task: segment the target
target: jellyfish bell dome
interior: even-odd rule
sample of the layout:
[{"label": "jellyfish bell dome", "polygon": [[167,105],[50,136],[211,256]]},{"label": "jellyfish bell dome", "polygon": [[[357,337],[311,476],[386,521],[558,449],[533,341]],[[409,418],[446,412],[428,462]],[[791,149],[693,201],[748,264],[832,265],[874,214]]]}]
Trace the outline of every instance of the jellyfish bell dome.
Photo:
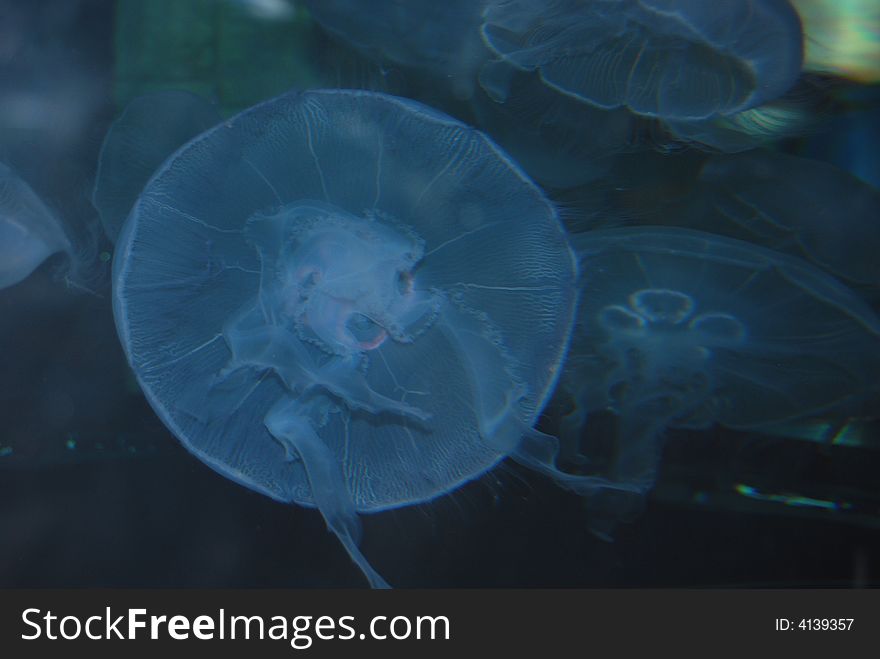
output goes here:
[{"label": "jellyfish bell dome", "polygon": [[504,98],[509,66],[538,72],[549,87],[587,103],[607,109],[625,106],[637,113],[666,119],[694,120],[740,112],[784,94],[799,76],[803,57],[802,33],[798,15],[786,0],[581,0],[492,0],[484,10],[482,32],[485,43],[498,59],[481,71],[481,84],[500,100]]},{"label": "jellyfish bell dome", "polygon": [[706,428],[716,423],[732,428],[747,429],[821,413],[838,413],[877,393],[880,362],[880,320],[863,301],[843,285],[803,260],[740,241],[685,229],[637,227],[584,233],[573,237],[582,270],[582,287],[578,318],[561,387],[582,398],[580,413],[609,409],[619,415],[619,454],[614,477],[634,482],[644,492],[653,485],[663,432],[666,427]]},{"label": "jellyfish bell dome", "polygon": [[[660,347],[674,347],[679,356],[694,347],[693,362],[673,364],[683,374],[689,364],[710,371],[714,384],[703,392],[719,399],[711,404],[715,420],[729,427],[744,428],[827,410],[846,399],[877,387],[873,371],[880,359],[880,320],[856,294],[805,261],[737,240],[684,229],[638,227],[581,234],[574,238],[584,271],[585,282],[572,349],[585,348],[616,354],[624,345],[643,345],[646,357],[660,363],[669,358]],[[644,369],[648,362],[631,363]]]},{"label": "jellyfish bell dome", "polygon": [[[281,501],[317,507],[374,586],[385,585],[358,550],[358,513],[379,511],[432,499],[485,472],[506,455],[530,453],[520,447],[554,386],[574,316],[576,261],[555,210],[535,185],[484,135],[419,103],[378,93],[330,90],[288,94],[262,103],[196,137],[167,160],[146,185],[124,226],[114,259],[114,313],[121,342],[145,394],[162,420],[191,452],[226,477]],[[548,474],[552,446],[534,435],[529,459]]]}]

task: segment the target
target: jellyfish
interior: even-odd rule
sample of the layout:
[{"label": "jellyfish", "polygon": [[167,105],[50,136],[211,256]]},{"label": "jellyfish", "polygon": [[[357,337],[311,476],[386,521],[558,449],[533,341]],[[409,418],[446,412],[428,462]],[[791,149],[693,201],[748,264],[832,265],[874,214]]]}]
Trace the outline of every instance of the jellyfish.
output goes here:
[{"label": "jellyfish", "polygon": [[372,59],[423,71],[441,79],[449,79],[454,93],[461,97],[470,97],[475,82],[477,70],[489,57],[480,37],[480,16],[485,0],[448,0],[442,4],[431,0],[376,0],[370,3],[364,3],[357,0],[310,0],[307,5],[313,17],[324,29]]},{"label": "jellyfish", "polygon": [[827,102],[823,83],[813,76],[802,76],[794,86],[785,95],[752,108],[731,114],[697,121],[669,120],[663,123],[675,136],[684,141],[728,153],[738,153],[804,135],[815,129],[823,117],[824,106]]},{"label": "jellyfish", "polygon": [[[619,222],[638,225],[656,224],[703,230],[760,245],[810,261],[833,276],[843,279],[863,290],[880,286],[880,267],[873,256],[880,245],[880,191],[855,176],[831,164],[765,149],[758,149],[736,154],[693,154],[676,162],[668,158],[653,163],[647,159],[626,171],[615,171],[608,177],[616,188],[613,197],[617,207],[607,214]],[[640,168],[644,173],[633,181]]]},{"label": "jellyfish", "polygon": [[859,284],[880,286],[880,264],[876,258],[880,243],[880,193],[877,189],[831,164],[767,150],[757,150],[733,155],[720,155],[709,159],[703,167],[699,180],[716,214],[731,226],[730,233],[779,250],[806,257],[832,274]]},{"label": "jellyfish", "polygon": [[482,35],[487,46],[498,58],[481,69],[480,82],[498,101],[506,99],[510,66],[527,71],[537,71],[547,85],[563,94],[601,108],[627,107],[636,113],[666,119],[695,120],[739,112],[762,104],[785,93],[799,76],[803,57],[800,19],[787,0],[727,0],[709,3],[699,0],[491,0],[483,13]]},{"label": "jellyfish", "polygon": [[435,499],[483,473],[508,455],[554,478],[574,492],[602,486],[600,479],[564,474],[554,465],[559,443],[532,427],[556,381],[574,318],[576,261],[553,205],[504,153],[481,133],[417,102],[374,92],[327,90],[287,94],[264,102],[198,136],[168,159],[146,185],[122,231],[114,260],[114,317],[130,364],[152,407],[185,447],[222,475],[279,501],[317,508],[373,586],[387,586],[359,549],[360,515]]},{"label": "jellyfish", "polygon": [[622,108],[605,110],[581,103],[547,88],[534,73],[526,73],[513,70],[505,103],[497,103],[484,93],[475,93],[472,102],[479,125],[497,140],[535,180],[545,186],[555,188],[571,188],[603,177],[620,154],[647,150],[651,146],[649,121]]},{"label": "jellyfish", "polygon": [[220,121],[221,117],[216,107],[204,98],[186,91],[168,90],[145,95],[131,101],[109,130],[102,144],[92,201],[100,215],[105,234],[114,243],[132,206],[149,178],[162,162],[183,144]]},{"label": "jellyfish", "polygon": [[805,261],[737,240],[685,229],[636,227],[583,233],[572,237],[581,267],[580,301],[575,330],[560,387],[577,403],[570,417],[567,441],[574,441],[591,413],[609,409],[618,416],[617,449],[607,477],[630,483],[640,494],[649,491],[655,482],[666,427],[705,429],[717,423],[732,429],[752,429],[822,413],[847,414],[878,392],[877,372],[880,367],[880,319],[855,293]]},{"label": "jellyfish", "polygon": [[57,215],[42,201],[28,184],[11,170],[7,165],[0,163],[0,288],[9,287],[25,279],[46,260],[54,254],[63,253],[67,255],[71,267],[78,265],[80,256],[71,237]]}]

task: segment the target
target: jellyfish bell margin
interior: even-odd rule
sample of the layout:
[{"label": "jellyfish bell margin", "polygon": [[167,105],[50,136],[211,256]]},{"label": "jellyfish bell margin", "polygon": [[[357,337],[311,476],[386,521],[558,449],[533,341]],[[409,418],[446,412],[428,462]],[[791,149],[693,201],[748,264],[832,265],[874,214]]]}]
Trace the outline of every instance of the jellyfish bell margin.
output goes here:
[{"label": "jellyfish bell margin", "polygon": [[207,100],[191,92],[179,90],[162,90],[140,96],[130,101],[109,129],[102,143],[91,201],[99,214],[104,233],[111,242],[115,242],[134,203],[147,181],[164,160],[183,144],[222,120],[219,110]]}]

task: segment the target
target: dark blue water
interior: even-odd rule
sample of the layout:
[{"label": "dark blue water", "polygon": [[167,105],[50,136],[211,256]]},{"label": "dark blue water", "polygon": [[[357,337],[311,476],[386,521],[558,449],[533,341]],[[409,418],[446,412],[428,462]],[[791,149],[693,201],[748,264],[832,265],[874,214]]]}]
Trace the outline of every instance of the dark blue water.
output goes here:
[{"label": "dark blue water", "polygon": [[[279,503],[221,477],[187,452],[152,411],[128,366],[114,326],[110,270],[114,245],[98,235],[87,275],[75,283],[65,279],[64,255],[55,255],[20,283],[0,291],[0,529],[0,587],[101,586],[361,587],[364,581],[317,511]],[[880,429],[876,398],[866,397],[840,414],[829,412],[774,430],[670,428],[666,434],[657,482],[639,513],[617,525],[612,542],[597,537],[588,503],[509,460],[478,479],[431,502],[364,517],[363,552],[394,587],[554,587],[869,586],[878,584]],[[157,46],[119,38],[131,28],[132,3],[97,0],[0,0],[0,155],[60,217],[85,232],[98,226],[91,198],[102,140],[127,100],[157,88],[181,88],[206,94],[227,115],[292,87],[338,83],[413,96],[503,138],[509,117],[484,117],[464,101],[461,92],[441,90],[430,76],[389,61],[380,66],[327,35],[299,6],[295,33],[305,41],[292,49],[269,18],[238,23],[243,35],[228,51],[211,81],[182,79],[182,67],[141,75],[157,57]],[[639,125],[640,140],[614,155],[606,177],[563,188],[544,185],[571,229],[598,228],[597,215],[612,217],[604,225],[619,226],[640,218],[653,225],[666,223],[650,213],[688,197],[689,173],[708,157],[704,149],[656,133],[657,125]],[[815,122],[807,131],[772,142],[773,150],[849,167],[868,181],[873,167],[846,131],[865,125],[865,139],[877,139],[878,87],[824,74],[810,77],[807,106]],[[615,431],[615,415],[597,411],[584,437],[600,455]],[[554,433],[570,402],[554,401],[546,410],[539,427]],[[878,284],[846,282],[866,304],[876,307]],[[186,27],[186,17],[168,16],[169,35]],[[316,59],[275,67],[270,63],[307,54]],[[267,32],[259,53],[248,29]],[[223,41],[204,24],[207,40]]]}]

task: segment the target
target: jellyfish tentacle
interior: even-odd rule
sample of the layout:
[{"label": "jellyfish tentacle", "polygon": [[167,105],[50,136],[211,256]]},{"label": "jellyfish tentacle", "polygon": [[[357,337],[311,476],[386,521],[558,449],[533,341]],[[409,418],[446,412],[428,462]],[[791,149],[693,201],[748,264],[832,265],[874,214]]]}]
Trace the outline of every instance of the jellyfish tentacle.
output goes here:
[{"label": "jellyfish tentacle", "polygon": [[663,431],[672,421],[674,414],[653,413],[636,405],[633,409],[622,410],[618,422],[619,449],[612,471],[615,480],[630,483],[641,494],[647,493],[655,484],[662,446]]},{"label": "jellyfish tentacle", "polygon": [[390,588],[388,584],[369,563],[358,546],[362,531],[361,523],[340,465],[327,446],[315,432],[308,414],[308,406],[290,398],[281,398],[269,411],[264,420],[267,429],[282,445],[289,454],[295,452],[301,459],[309,481],[313,500],[324,518],[329,530],[336,535],[353,561],[366,577],[372,588]]},{"label": "jellyfish tentacle", "polygon": [[430,420],[431,415],[419,408],[391,398],[381,394],[371,387],[362,373],[354,368],[344,358],[326,364],[318,373],[323,377],[319,382],[321,387],[343,400],[352,408],[366,411],[372,414],[387,412],[410,418],[423,422]]},{"label": "jellyfish tentacle", "polygon": [[663,447],[665,428],[672,423],[675,414],[648,409],[643,405],[634,405],[619,411],[617,436],[618,448],[616,456],[609,470],[608,478],[622,487],[615,489],[607,488],[585,493],[587,507],[590,513],[588,522],[590,530],[597,537],[608,542],[613,541],[616,530],[621,523],[632,521],[643,511],[646,497],[655,485]]},{"label": "jellyfish tentacle", "polygon": [[525,385],[519,382],[512,371],[512,359],[506,354],[502,345],[491,333],[484,320],[462,306],[450,302],[445,306],[438,326],[458,353],[459,360],[466,373],[474,401],[474,411],[480,436],[489,447],[503,454],[508,454],[515,448],[521,435],[520,400],[525,396]]},{"label": "jellyfish tentacle", "polygon": [[59,252],[65,252],[72,262],[75,256],[74,248],[60,220],[37,195],[27,182],[14,173],[7,165],[0,163],[0,289],[14,285],[27,277],[49,257]]},{"label": "jellyfish tentacle", "polygon": [[572,474],[560,470],[556,465],[559,448],[559,439],[527,426],[523,423],[521,427],[522,439],[511,455],[514,460],[521,464],[553,479],[562,487],[582,496],[590,495],[602,490],[614,490],[638,493],[637,487],[625,481],[618,481],[599,476]]},{"label": "jellyfish tentacle", "polygon": [[574,408],[567,414],[563,415],[560,419],[560,428],[559,432],[560,438],[560,457],[576,464],[583,465],[587,463],[587,458],[578,449],[578,439],[587,417],[586,409],[582,405],[576,404]]},{"label": "jellyfish tentacle", "polygon": [[324,364],[317,364],[313,356],[304,344],[286,329],[272,325],[246,326],[256,316],[261,316],[257,309],[253,309],[252,313],[243,315],[241,321],[226,329],[225,336],[233,356],[224,372],[246,365],[274,370],[292,393],[300,393],[316,387],[322,389],[345,403],[350,409],[360,409],[373,414],[389,412],[424,422],[431,416],[418,408],[383,395],[372,388],[353,362],[353,358],[332,357]]}]

